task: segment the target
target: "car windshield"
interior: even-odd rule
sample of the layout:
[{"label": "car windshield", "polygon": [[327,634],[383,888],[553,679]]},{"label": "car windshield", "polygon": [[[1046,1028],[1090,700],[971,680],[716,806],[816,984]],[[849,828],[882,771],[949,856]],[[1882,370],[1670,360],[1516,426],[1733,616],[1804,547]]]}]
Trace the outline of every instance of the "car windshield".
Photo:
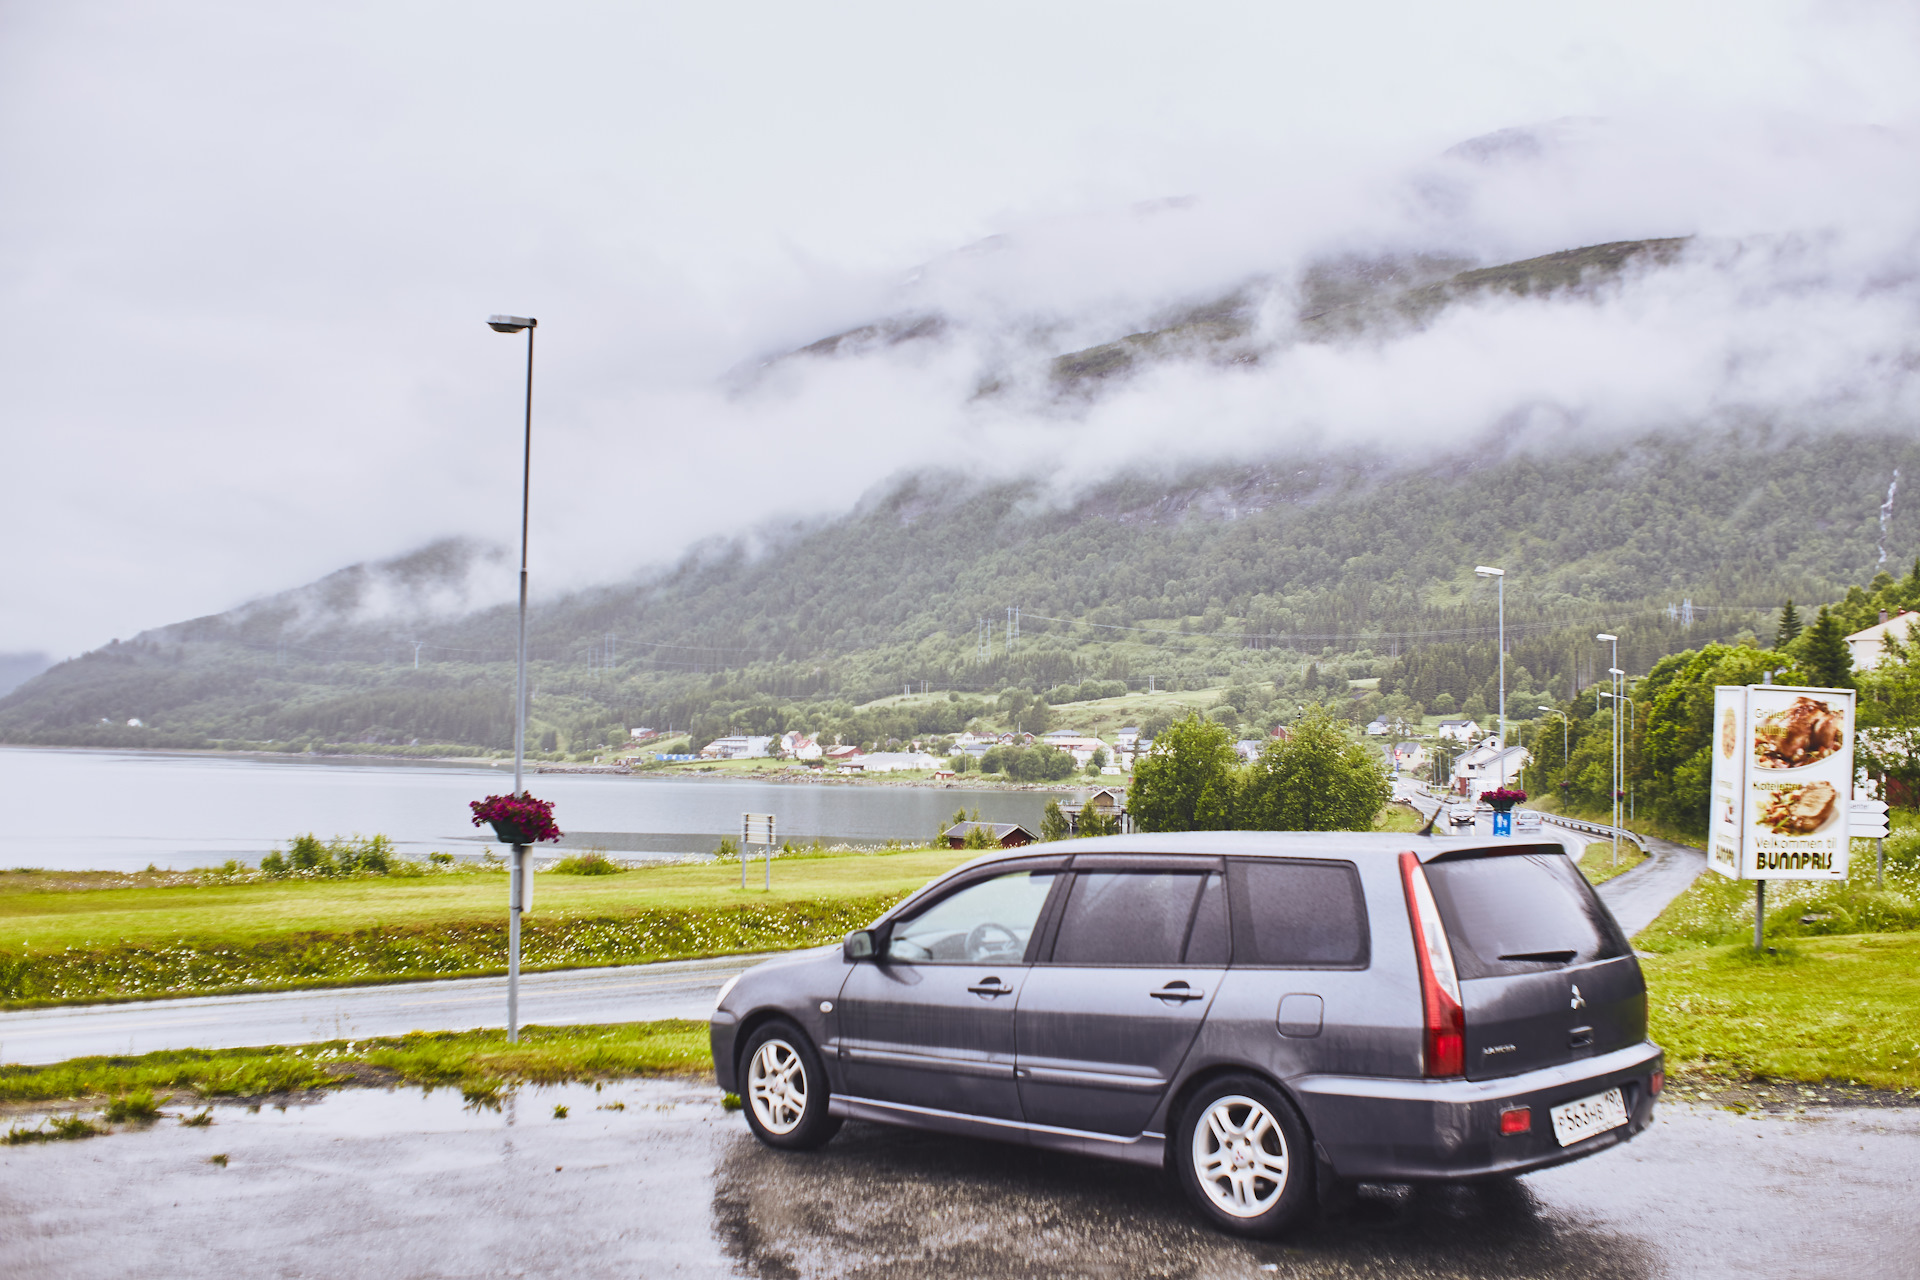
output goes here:
[{"label": "car windshield", "polygon": [[889,960],[913,963],[1008,963],[1022,960],[1054,879],[1053,871],[1019,871],[976,882],[945,896],[910,918],[894,922],[887,954]]}]

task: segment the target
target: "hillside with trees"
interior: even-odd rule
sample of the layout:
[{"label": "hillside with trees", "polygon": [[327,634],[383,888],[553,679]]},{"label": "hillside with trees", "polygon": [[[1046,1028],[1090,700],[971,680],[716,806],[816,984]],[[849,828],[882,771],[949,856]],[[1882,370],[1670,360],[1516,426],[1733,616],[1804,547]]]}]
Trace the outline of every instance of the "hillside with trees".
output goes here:
[{"label": "hillside with trees", "polygon": [[[1895,436],[1748,431],[1655,434],[1623,445],[1503,454],[1493,446],[1416,466],[1372,457],[1303,457],[1191,471],[1171,481],[1132,475],[1060,499],[1038,483],[971,484],[959,476],[912,475],[843,518],[774,533],[757,546],[714,542],[649,576],[539,602],[532,616],[533,747],[556,756],[609,748],[639,724],[702,736],[799,728],[865,743],[951,733],[979,718],[1034,730],[1070,717],[1072,703],[1122,690],[1222,689],[1215,720],[1253,734],[1324,701],[1352,719],[1454,711],[1490,715],[1496,703],[1493,590],[1471,570],[1488,562],[1507,568],[1508,703],[1515,716],[1586,689],[1605,666],[1591,633],[1617,631],[1629,671],[1710,642],[1772,636],[1783,601],[1833,601],[1843,628],[1869,616],[1886,589],[1870,585],[1883,544],[1893,558],[1920,550],[1901,513],[1882,532],[1878,509],[1892,470],[1920,468],[1920,444]],[[430,605],[489,562],[473,549],[445,544],[225,613],[155,629],[56,666],[0,700],[0,739],[15,743],[461,752],[511,747],[514,610],[505,606],[464,613]],[[386,614],[365,607],[375,583],[407,585]],[[864,705],[906,690],[946,694],[894,709]],[[1021,609],[1011,650],[1006,629],[1013,605]]]}]

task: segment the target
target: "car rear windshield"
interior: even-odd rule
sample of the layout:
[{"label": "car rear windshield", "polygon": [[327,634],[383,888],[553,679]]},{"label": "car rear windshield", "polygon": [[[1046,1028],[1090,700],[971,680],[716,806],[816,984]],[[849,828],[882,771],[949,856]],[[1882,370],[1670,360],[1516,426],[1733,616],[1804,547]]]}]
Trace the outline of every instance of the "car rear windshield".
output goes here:
[{"label": "car rear windshield", "polygon": [[1368,949],[1364,902],[1356,870],[1350,862],[1234,859],[1228,863],[1233,915],[1234,964],[1244,966],[1303,967],[1365,967]]},{"label": "car rear windshield", "polygon": [[1555,853],[1448,858],[1426,864],[1425,873],[1444,921],[1456,966],[1463,978],[1493,977],[1547,970],[1627,954],[1626,942],[1586,881],[1565,855]]}]

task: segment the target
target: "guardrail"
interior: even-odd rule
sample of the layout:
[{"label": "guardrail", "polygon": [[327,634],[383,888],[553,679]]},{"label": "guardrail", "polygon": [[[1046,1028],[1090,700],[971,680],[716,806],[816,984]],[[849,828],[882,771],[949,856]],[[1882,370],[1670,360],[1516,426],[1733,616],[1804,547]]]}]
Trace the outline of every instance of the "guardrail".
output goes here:
[{"label": "guardrail", "polygon": [[[1556,815],[1542,813],[1543,820],[1574,830],[1609,838],[1614,835],[1614,828]],[[1622,827],[1619,832],[1621,838],[1634,844],[1644,854],[1650,853],[1644,838]]]}]

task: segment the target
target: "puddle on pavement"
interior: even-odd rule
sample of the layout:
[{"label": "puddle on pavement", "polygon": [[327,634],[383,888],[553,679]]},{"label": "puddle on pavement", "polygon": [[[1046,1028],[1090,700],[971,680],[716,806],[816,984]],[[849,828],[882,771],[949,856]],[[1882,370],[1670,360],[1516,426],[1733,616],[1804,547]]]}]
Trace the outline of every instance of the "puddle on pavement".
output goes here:
[{"label": "puddle on pavement", "polygon": [[[665,1115],[695,1111],[723,1115],[720,1090],[672,1080],[627,1080],[603,1084],[525,1085],[502,1091],[494,1103],[473,1103],[456,1087],[345,1088],[288,1101],[253,1103],[220,1100],[166,1106],[164,1118],[150,1125],[118,1126],[123,1130],[176,1128],[179,1118],[210,1107],[215,1125],[239,1125],[299,1129],[328,1137],[487,1132],[589,1124],[621,1115]],[[34,1128],[45,1118],[63,1118],[77,1111],[69,1106],[19,1114],[10,1121],[22,1128]],[[565,1117],[555,1115],[557,1105],[567,1108]],[[81,1108],[78,1113],[89,1116],[94,1109]]]}]

